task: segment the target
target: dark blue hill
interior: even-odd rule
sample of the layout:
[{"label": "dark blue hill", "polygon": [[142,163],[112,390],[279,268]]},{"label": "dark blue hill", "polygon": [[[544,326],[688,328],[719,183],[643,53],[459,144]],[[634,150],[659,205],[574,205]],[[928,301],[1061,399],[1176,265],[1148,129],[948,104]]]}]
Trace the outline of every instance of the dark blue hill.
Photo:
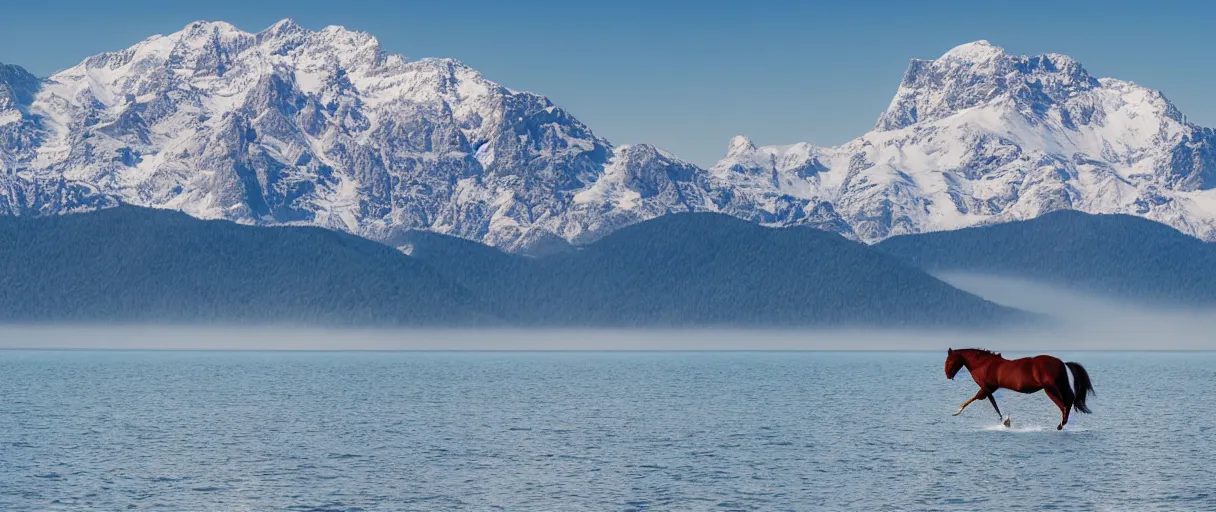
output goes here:
[{"label": "dark blue hill", "polygon": [[950,231],[893,237],[876,245],[878,249],[929,271],[961,271],[1046,281],[1079,289],[1147,302],[1189,305],[1216,304],[1216,246],[1184,234],[1168,226],[1138,217],[1126,215],[1093,215],[1075,211],[1058,211],[1030,220]]},{"label": "dark blue hill", "polygon": [[830,233],[809,228],[768,228],[728,216],[713,214],[673,214],[630,226],[575,251],[534,258],[509,255],[469,241],[418,231],[404,235],[399,243],[409,246],[412,254],[472,290],[501,318],[523,325],[618,326],[740,326],[763,327],[824,326],[983,326],[1024,320],[1029,317],[954,288],[913,267],[866,246]]},{"label": "dark blue hill", "polygon": [[123,206],[89,213],[35,218],[0,216],[0,322],[41,322],[272,323],[375,326],[402,325],[463,325],[484,322],[487,318],[470,292],[424,264],[378,243],[323,229],[307,227],[250,227],[223,221],[202,221],[177,212]]}]

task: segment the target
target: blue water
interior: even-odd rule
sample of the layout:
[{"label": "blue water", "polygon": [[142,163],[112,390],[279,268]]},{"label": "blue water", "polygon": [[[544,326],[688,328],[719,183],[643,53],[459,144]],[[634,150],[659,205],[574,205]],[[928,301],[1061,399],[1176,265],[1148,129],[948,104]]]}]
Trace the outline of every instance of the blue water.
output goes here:
[{"label": "blue water", "polygon": [[999,394],[1000,406],[1013,417],[1013,429],[1001,429],[988,403],[975,403],[958,418],[949,414],[976,389],[965,372],[952,382],[943,377],[941,353],[301,353],[0,351],[0,511],[53,510],[518,511],[741,510],[1216,510],[1216,443],[1212,443],[1216,389],[1216,353],[1061,353],[1086,365],[1097,387],[1090,416],[1076,415],[1064,432],[1055,432],[1058,412],[1044,395]]}]

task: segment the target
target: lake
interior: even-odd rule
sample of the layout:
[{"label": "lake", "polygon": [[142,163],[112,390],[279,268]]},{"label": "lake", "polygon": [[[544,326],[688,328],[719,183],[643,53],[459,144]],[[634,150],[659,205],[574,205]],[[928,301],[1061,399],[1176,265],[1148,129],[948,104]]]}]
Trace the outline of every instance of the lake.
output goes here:
[{"label": "lake", "polygon": [[1063,432],[1055,431],[1059,412],[1045,395],[997,394],[1014,427],[1002,429],[989,404],[976,402],[957,418],[949,415],[977,389],[964,370],[953,382],[943,376],[944,352],[338,352],[44,351],[0,350],[0,510],[446,511],[819,510],[1216,510],[1216,430],[1216,352],[1074,352],[1054,354],[1084,364],[1094,380],[1093,415],[1075,414]]}]

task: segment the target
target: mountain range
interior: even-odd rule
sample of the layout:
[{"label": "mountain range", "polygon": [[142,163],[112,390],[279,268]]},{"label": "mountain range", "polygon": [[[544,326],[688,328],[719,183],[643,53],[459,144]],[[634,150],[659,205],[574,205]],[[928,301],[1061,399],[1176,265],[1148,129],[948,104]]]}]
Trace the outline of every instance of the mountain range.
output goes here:
[{"label": "mountain range", "polygon": [[442,327],[696,327],[720,326],[776,328],[842,326],[959,327],[972,328],[1019,324],[1036,318],[965,293],[872,247],[830,233],[805,227],[769,228],[721,214],[705,213],[667,215],[629,226],[586,246],[541,257],[513,255],[466,239],[422,231],[402,232],[395,241],[401,250],[348,234],[308,226],[248,226],[222,220],[200,220],[176,211],[125,206],[57,216],[0,216],[0,277],[0,323],[135,323],[276,324],[361,327],[423,326]]},{"label": "mountain range", "polygon": [[871,244],[898,235],[957,229],[1033,218],[1057,210],[1134,215],[1161,222],[1205,241],[1216,238],[1216,131],[1191,124],[1161,93],[1122,80],[1092,77],[1077,61],[1062,55],[1015,56],[984,41],[960,45],[934,60],[912,60],[890,105],[870,132],[835,148],[801,144],[759,147],[743,136],[732,139],[722,160],[705,170],[648,144],[613,145],[542,95],[508,89],[452,59],[407,60],[384,52],[373,36],[335,26],[312,32],[286,20],[253,34],[221,22],[196,22],[173,34],[151,37],[127,49],[94,56],[41,80],[13,65],[0,65],[0,214],[35,216],[85,211],[125,204],[177,210],[196,217],[260,225],[313,225],[390,243],[416,230],[452,235],[512,251],[559,252],[600,239],[625,226],[675,212],[717,212],[767,226],[809,226]]},{"label": "mountain range", "polygon": [[766,327],[847,326],[975,327],[1009,325],[1032,320],[1032,316],[1003,307],[957,289],[896,258],[833,233],[807,227],[769,228],[720,213],[677,213],[630,225],[573,251],[538,258],[509,254],[474,242],[418,230],[399,240],[400,248],[471,290],[500,317],[522,325],[600,326],[762,326]]}]

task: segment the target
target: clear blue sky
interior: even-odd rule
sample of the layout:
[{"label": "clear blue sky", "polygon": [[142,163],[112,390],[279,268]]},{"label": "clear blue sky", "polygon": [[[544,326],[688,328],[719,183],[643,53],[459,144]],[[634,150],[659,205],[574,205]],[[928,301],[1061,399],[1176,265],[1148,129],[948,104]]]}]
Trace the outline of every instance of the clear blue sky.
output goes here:
[{"label": "clear blue sky", "polygon": [[5,6],[0,22],[0,62],[17,64],[43,76],[102,51],[121,49],[152,34],[174,32],[194,20],[225,20],[247,31],[258,31],[287,16],[311,30],[334,24],[375,34],[386,50],[411,57],[455,57],[504,85],[545,94],[614,143],[650,142],[698,164],[708,165],[721,156],[731,135],[746,134],[762,145],[806,141],[835,145],[868,131],[890,99],[910,58],[935,58],[955,45],[984,38],[1017,54],[1060,52],[1079,59],[1093,74],[1131,80],[1164,91],[1194,123],[1216,127],[1216,2],[1133,2],[1121,0],[1056,2],[1037,0],[1007,1],[884,1],[862,2],[760,1],[731,3],[642,1],[426,1],[208,0],[199,2],[60,0],[19,2]]}]

